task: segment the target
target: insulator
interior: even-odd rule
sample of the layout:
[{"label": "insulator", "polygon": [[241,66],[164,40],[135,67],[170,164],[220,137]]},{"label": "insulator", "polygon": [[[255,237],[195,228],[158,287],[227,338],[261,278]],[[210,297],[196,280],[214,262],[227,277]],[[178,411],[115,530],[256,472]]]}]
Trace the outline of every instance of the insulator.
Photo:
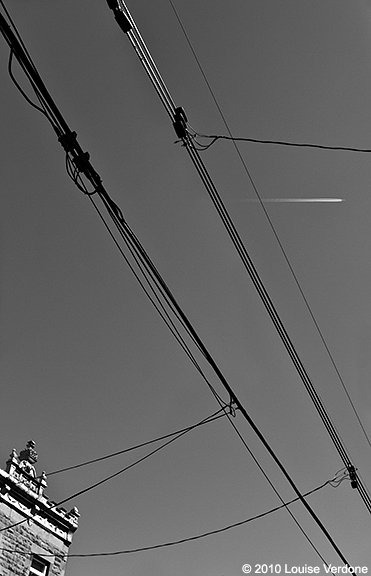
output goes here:
[{"label": "insulator", "polygon": [[177,135],[180,139],[186,138],[187,132],[186,128],[187,124],[187,117],[183,107],[177,107],[175,110],[173,123],[174,129]]},{"label": "insulator", "polygon": [[114,14],[116,21],[121,29],[125,33],[129,32],[132,28],[132,27],[129,21],[123,12],[119,10],[114,10]]},{"label": "insulator", "polygon": [[351,483],[351,487],[352,489],[356,489],[358,486],[356,470],[354,466],[353,465],[349,465],[348,468],[349,476]]}]

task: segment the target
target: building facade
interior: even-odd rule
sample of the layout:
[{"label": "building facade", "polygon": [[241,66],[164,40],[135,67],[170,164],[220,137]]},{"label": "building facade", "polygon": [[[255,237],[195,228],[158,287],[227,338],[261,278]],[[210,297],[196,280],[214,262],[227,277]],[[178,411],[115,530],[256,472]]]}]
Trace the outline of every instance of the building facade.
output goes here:
[{"label": "building facade", "polygon": [[73,535],[77,528],[79,515],[77,508],[68,511],[48,499],[44,492],[47,485],[46,476],[44,472],[38,477],[34,466],[37,460],[37,454],[35,450],[35,443],[31,440],[19,455],[13,450],[7,462],[5,471],[0,469],[0,576],[63,576],[65,571],[68,549],[71,544]]}]

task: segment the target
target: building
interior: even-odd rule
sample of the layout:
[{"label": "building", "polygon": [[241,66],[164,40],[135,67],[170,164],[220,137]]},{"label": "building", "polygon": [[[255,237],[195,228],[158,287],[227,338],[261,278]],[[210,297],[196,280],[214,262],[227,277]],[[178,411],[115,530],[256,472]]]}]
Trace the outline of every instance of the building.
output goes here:
[{"label": "building", "polygon": [[47,485],[45,472],[38,477],[34,466],[37,460],[34,440],[27,443],[26,448],[20,452],[19,457],[14,448],[6,464],[6,471],[0,469],[0,576],[63,576],[65,571],[67,554],[73,535],[77,528],[79,515],[78,510],[74,508],[68,512],[49,499],[44,492]]}]

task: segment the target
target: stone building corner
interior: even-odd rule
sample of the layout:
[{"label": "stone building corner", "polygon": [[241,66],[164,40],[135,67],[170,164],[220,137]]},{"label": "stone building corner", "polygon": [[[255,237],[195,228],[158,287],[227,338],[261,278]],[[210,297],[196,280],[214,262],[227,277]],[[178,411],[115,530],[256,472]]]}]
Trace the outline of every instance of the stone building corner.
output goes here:
[{"label": "stone building corner", "polygon": [[38,458],[35,448],[35,442],[30,440],[24,449],[18,454],[14,448],[6,464],[5,471],[0,468],[0,576],[64,576],[68,551],[74,533],[78,527],[79,512],[76,507],[68,511],[49,499],[44,493],[48,482],[44,471],[38,477],[35,467]]}]

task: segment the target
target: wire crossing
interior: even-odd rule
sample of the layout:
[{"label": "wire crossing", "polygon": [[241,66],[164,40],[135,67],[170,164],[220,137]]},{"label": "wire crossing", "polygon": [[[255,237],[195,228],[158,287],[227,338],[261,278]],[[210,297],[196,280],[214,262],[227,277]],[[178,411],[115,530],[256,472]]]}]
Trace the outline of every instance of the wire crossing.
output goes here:
[{"label": "wire crossing", "polygon": [[[297,496],[320,528],[333,548],[346,566],[351,567],[345,557],[317,515],[308,503],[281,462],[233,391],[224,375],[178,303],[138,239],[125,220],[120,209],[110,197],[103,185],[100,177],[91,164],[88,153],[84,152],[78,143],[76,133],[71,131],[43,83],[32,61],[2,15],[0,13],[0,30],[14,55],[21,65],[33,88],[46,115],[50,121],[69,160],[69,166],[72,171],[71,176],[82,191],[90,196],[97,194],[102,202],[121,237],[145,273],[181,324],[213,370],[217,377],[229,394],[231,403],[236,405],[273,459],[293,489]],[[178,135],[182,133],[186,121],[183,109],[175,109],[174,114],[174,127]],[[131,32],[132,26],[126,16],[122,18],[116,9],[115,17],[121,28],[127,33]],[[94,188],[91,192],[87,190],[81,177],[82,173]],[[168,106],[171,101],[164,94],[164,103]],[[156,70],[149,60],[148,71]],[[114,2],[109,0],[110,8]],[[137,46],[143,48],[143,42]],[[159,86],[164,84],[160,81]]]},{"label": "wire crossing", "polygon": [[[298,498],[294,498],[288,502],[270,509],[266,511],[241,521],[236,522],[232,524],[200,534],[168,542],[132,549],[121,550],[112,552],[100,552],[76,554],[69,554],[65,556],[65,559],[70,558],[80,558],[105,557],[123,555],[152,550],[176,545],[205,538],[206,537],[224,532],[237,527],[247,524],[271,514],[298,501]],[[344,476],[339,479],[335,477],[334,479],[328,480],[322,484],[304,494],[305,497],[321,490],[328,485],[336,488],[345,478]],[[43,558],[53,557],[55,555],[49,554],[42,554]],[[15,551],[5,548],[0,548],[0,549],[11,553]],[[27,552],[22,552],[26,556],[32,553]],[[17,553],[22,553],[17,550]]]},{"label": "wire crossing", "polygon": [[123,0],[107,0],[109,7],[113,10],[115,17],[121,28],[127,35],[137,54],[149,78],[172,120],[174,129],[178,137],[182,142],[203,183],[210,198],[214,205],[231,240],[278,333],[330,437],[343,463],[353,479],[352,487],[357,488],[360,495],[369,512],[371,513],[371,498],[350,457],[343,442],[294,346],[273,303],[224,204],[211,178],[194,142],[194,133],[188,129],[188,121],[184,109],[180,107],[176,107],[144,41],[139,32],[131,14]]}]

